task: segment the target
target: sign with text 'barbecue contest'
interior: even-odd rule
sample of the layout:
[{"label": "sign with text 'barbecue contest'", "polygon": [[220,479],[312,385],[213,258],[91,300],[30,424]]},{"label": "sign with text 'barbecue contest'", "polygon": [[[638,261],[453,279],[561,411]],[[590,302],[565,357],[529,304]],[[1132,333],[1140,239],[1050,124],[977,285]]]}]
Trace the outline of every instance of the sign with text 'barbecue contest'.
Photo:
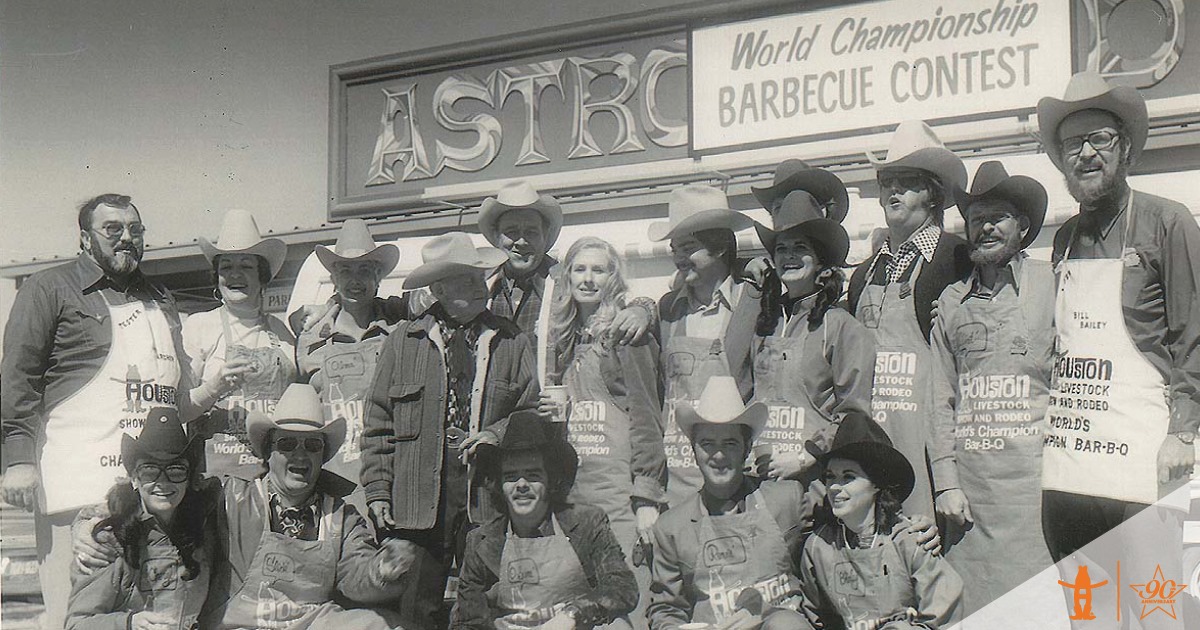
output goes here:
[{"label": "sign with text 'barbecue contest'", "polygon": [[1033,109],[1041,96],[1060,93],[1071,73],[1070,3],[1047,0],[958,0],[939,3],[888,0],[696,29],[691,38],[693,148],[700,152],[890,125],[904,119],[946,119]]}]

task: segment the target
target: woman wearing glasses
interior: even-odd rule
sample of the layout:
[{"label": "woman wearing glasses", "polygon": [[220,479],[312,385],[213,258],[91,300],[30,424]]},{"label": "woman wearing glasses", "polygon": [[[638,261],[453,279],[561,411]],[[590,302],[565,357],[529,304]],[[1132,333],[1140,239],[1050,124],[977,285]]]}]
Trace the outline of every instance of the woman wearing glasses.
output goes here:
[{"label": "woman wearing glasses", "polygon": [[244,210],[231,210],[225,215],[216,244],[201,237],[199,246],[213,268],[221,307],[191,316],[183,325],[183,345],[200,385],[191,392],[196,405],[208,404],[212,408],[199,430],[208,439],[205,445],[205,471],[211,475],[229,474],[248,479],[258,474],[261,461],[251,453],[245,437],[245,420],[250,411],[270,413],[286,386],[296,380],[293,335],[282,321],[264,313],[264,290],[268,282],[278,273],[286,255],[286,246],[280,239],[263,239],[253,217]]},{"label": "woman wearing glasses", "polygon": [[[595,237],[582,237],[572,245],[556,270],[556,286],[563,288],[553,293],[548,334],[551,358],[546,383],[563,383],[570,402],[567,427],[569,439],[580,457],[579,472],[569,498],[573,503],[603,508],[625,556],[632,562],[635,543],[652,541],[652,528],[666,499],[666,462],[661,424],[661,385],[657,364],[659,348],[652,336],[637,345],[619,345],[607,331],[614,315],[624,308],[627,288],[621,261],[612,244]],[[649,575],[645,569],[636,572],[643,592],[648,593]],[[542,411],[558,410],[550,398],[543,393]]]},{"label": "woman wearing glasses", "polygon": [[114,563],[87,576],[76,568],[72,575],[72,589],[66,625],[68,629],[129,628],[139,630],[194,627],[207,596],[212,567],[213,544],[217,536],[208,517],[220,486],[210,483],[202,490],[197,465],[200,454],[185,434],[176,409],[152,408],[138,437],[122,436],[121,457],[132,480],[114,485],[108,493],[107,504],[111,515],[94,526],[93,536],[100,537],[104,532],[120,544],[120,555]]}]

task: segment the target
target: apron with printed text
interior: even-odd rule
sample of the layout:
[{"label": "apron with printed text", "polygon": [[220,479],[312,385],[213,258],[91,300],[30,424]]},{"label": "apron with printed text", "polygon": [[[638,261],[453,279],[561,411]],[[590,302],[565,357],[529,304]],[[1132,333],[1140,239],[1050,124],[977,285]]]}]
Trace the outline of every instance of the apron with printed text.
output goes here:
[{"label": "apron with printed text", "polygon": [[290,630],[303,630],[312,626],[312,622],[330,607],[337,608],[331,601],[335,593],[337,565],[339,560],[342,524],[334,509],[334,498],[323,497],[317,540],[308,542],[271,531],[269,499],[262,479],[257,479],[255,484],[261,498],[264,512],[263,534],[240,590],[229,599],[220,628],[286,628]]},{"label": "apron with printed text", "polygon": [[933,357],[931,349],[916,319],[912,282],[919,276],[924,261],[919,255],[900,282],[890,282],[886,285],[868,284],[863,289],[855,316],[874,336],[876,344],[876,361],[871,406],[873,418],[884,428],[898,450],[905,456],[913,467],[916,479],[915,487],[903,504],[904,514],[933,516],[933,499],[926,455],[926,444],[931,431]]},{"label": "apron with printed text", "polygon": [[701,517],[699,527],[699,549],[693,562],[695,587],[699,592],[693,610],[692,622],[720,624],[735,613],[746,589],[758,590],[765,610],[774,606],[797,610],[796,594],[800,592],[799,582],[793,573],[790,553],[781,530],[765,504],[761,490],[757,490],[746,498],[745,512],[740,513]]},{"label": "apron with printed text", "polygon": [[[769,420],[755,442],[760,448],[768,445],[774,458],[783,453],[793,454],[804,450],[806,442],[819,433],[829,430],[831,420],[815,406],[805,382],[805,367],[801,360],[809,333],[807,315],[795,317],[788,322],[791,334],[787,336],[771,336],[763,338],[755,358],[755,400],[763,402],[769,410]],[[815,477],[816,472],[812,466],[801,478],[805,488]]]},{"label": "apron with printed text", "polygon": [[676,406],[684,403],[692,405],[697,403],[704,388],[712,376],[731,376],[728,359],[722,340],[687,337],[682,320],[678,325],[681,334],[668,336],[662,350],[662,357],[665,387],[664,417],[664,450],[667,459],[669,478],[667,490],[668,504],[672,506],[679,504],[697,493],[704,481],[695,460],[689,437],[680,430],[675,418]]},{"label": "apron with printed text", "polygon": [[1121,290],[1125,268],[1143,264],[1137,251],[1128,246],[1133,221],[1131,193],[1121,259],[1070,259],[1070,246],[1058,266],[1059,286],[1055,313],[1057,334],[1043,463],[1043,489],[1148,504],[1158,501],[1157,454],[1169,428],[1168,387],[1163,376],[1136,347],[1126,327]]},{"label": "apron with printed text", "polygon": [[166,534],[157,531],[150,534],[162,538],[154,544],[147,544],[143,541],[141,549],[142,555],[135,585],[142,604],[141,610],[157,612],[168,616],[173,626],[182,630],[190,630],[198,627],[198,618],[207,596],[212,573],[210,553],[213,541],[206,540],[202,550],[197,553],[200,568],[199,573],[190,580],[183,580],[185,568],[178,549],[167,540]]},{"label": "apron with printed text", "polygon": [[224,416],[217,424],[224,428],[216,432],[205,444],[206,472],[211,475],[229,474],[245,479],[254,479],[261,471],[261,460],[251,452],[246,434],[246,420],[250,412],[260,412],[270,416],[287,385],[295,380],[296,372],[294,361],[275,332],[271,331],[266,317],[261,319],[253,341],[257,342],[260,335],[266,333],[268,345],[256,343],[248,345],[235,338],[230,325],[228,313],[223,307],[220,311],[223,329],[224,361],[247,356],[254,367],[242,376],[240,387],[218,401],[212,414]]},{"label": "apron with printed text", "polygon": [[591,591],[584,569],[567,536],[562,533],[556,518],[551,514],[551,522],[554,532],[551,536],[524,538],[515,535],[509,525],[500,561],[498,581],[496,585],[498,615],[494,623],[497,630],[512,630],[538,627],[557,615],[576,598]]},{"label": "apron with printed text", "polygon": [[[947,330],[955,348],[959,397],[956,402],[955,455],[960,485],[969,502],[974,524],[946,553],[946,557],[964,579],[964,615],[973,613],[1053,564],[1041,527],[1041,463],[1054,323],[1050,306],[1054,289],[1053,274],[1046,262],[1025,259],[1018,294],[1006,293],[1001,299],[966,301],[953,317],[954,330]],[[958,536],[948,531],[951,541]]]},{"label": "apron with printed text", "polygon": [[108,303],[108,317],[111,323],[112,343],[103,364],[92,379],[75,393],[49,411],[45,428],[45,441],[39,461],[46,513],[55,513],[100,503],[116,480],[128,476],[121,460],[121,435],[137,437],[151,407],[177,407],[176,397],[181,373],[170,323],[159,305],[152,301],[136,301],[123,304]]},{"label": "apron with printed text", "polygon": [[[641,595],[638,606],[630,616],[638,628],[645,628],[644,608],[649,599],[650,574],[647,568],[632,566],[632,551],[638,539],[636,519],[631,502],[633,490],[631,418],[615,402],[605,383],[600,364],[603,350],[600,344],[580,344],[575,347],[574,360],[563,376],[570,402],[567,427],[568,439],[579,455],[579,469],[569,497],[572,503],[597,507],[606,513],[611,528],[637,581]],[[628,628],[628,621],[619,620],[604,628]]]},{"label": "apron with printed text", "polygon": [[[389,336],[380,334],[352,343],[329,342],[312,353],[312,359],[319,362],[321,369],[315,373],[311,381],[319,391],[325,414],[326,423],[345,417],[347,427],[346,436],[338,452],[325,464],[325,468],[356,483],[360,481],[361,453],[361,438],[364,425],[365,407],[378,356]],[[355,498],[362,493],[359,489],[355,494]]]},{"label": "apron with printed text", "polygon": [[917,624],[914,606],[918,605],[922,593],[916,592],[913,570],[896,543],[889,539],[881,545],[864,548],[851,548],[845,543],[844,535],[839,534],[839,552],[841,556],[830,573],[825,566],[818,567],[818,580],[826,583],[820,585],[847,628],[884,628],[894,622],[898,628],[925,628],[926,624]]}]

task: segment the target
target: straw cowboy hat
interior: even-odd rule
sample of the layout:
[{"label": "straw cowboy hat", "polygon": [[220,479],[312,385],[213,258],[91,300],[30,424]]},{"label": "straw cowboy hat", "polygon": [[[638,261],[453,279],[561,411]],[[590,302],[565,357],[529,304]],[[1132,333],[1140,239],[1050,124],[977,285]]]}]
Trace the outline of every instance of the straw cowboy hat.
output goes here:
[{"label": "straw cowboy hat", "polygon": [[764,226],[755,225],[757,232],[766,249],[769,257],[773,255],[777,238],[785,232],[794,230],[802,234],[818,249],[818,255],[826,265],[845,266],[849,248],[849,238],[847,232],[837,220],[826,218],[823,207],[818,200],[806,191],[798,190],[787,194],[783,201],[779,210],[773,217],[773,229],[768,229]]},{"label": "straw cowboy hat", "polygon": [[122,462],[131,476],[135,468],[141,462],[149,461],[162,464],[170,463],[180,459],[185,459],[194,464],[198,461],[200,451],[196,447],[196,436],[188,437],[179,419],[178,411],[173,408],[155,407],[150,409],[142,429],[137,438],[123,433],[121,441],[121,450]]},{"label": "straw cowboy hat", "polygon": [[923,121],[913,120],[900,123],[893,135],[885,158],[880,159],[868,151],[867,157],[879,173],[894,169],[915,169],[924,171],[934,176],[945,190],[942,209],[950,207],[953,203],[953,191],[966,188],[968,175],[961,159],[946,148],[930,127]]},{"label": "straw cowboy hat", "polygon": [[769,210],[773,202],[785,197],[788,193],[799,190],[806,191],[816,199],[819,205],[826,209],[827,217],[840,223],[848,213],[849,199],[846,187],[837,176],[826,170],[812,167],[803,160],[789,159],[779,164],[775,171],[772,185],[767,187],[751,187],[752,192],[764,208]]},{"label": "straw cowboy hat", "polygon": [[247,437],[254,455],[265,458],[266,448],[266,441],[271,431],[276,429],[300,432],[318,433],[324,435],[326,446],[323,461],[328,462],[336,453],[345,440],[347,428],[345,417],[339,417],[328,423],[324,421],[322,405],[315,389],[307,384],[290,384],[278,401],[271,417],[259,411],[250,412],[246,421]]},{"label": "straw cowboy hat", "polygon": [[478,221],[480,233],[492,244],[498,246],[498,223],[501,216],[510,210],[528,208],[536,211],[541,215],[546,226],[546,249],[550,248],[558,238],[563,224],[563,213],[560,205],[553,196],[541,194],[526,181],[517,181],[504,185],[495,197],[490,197],[484,200],[480,208]]},{"label": "straw cowboy hat", "polygon": [[754,402],[748,406],[744,404],[735,379],[729,376],[712,376],[707,382],[695,406],[685,402],[678,404],[675,410],[675,418],[681,432],[691,438],[694,427],[699,424],[725,425],[738,424],[748,426],[751,431],[751,443],[755,440],[767,423],[769,412],[765,404],[761,402]]},{"label": "straw cowboy hat", "polygon": [[892,446],[892,441],[882,427],[862,411],[850,411],[841,422],[834,437],[831,449],[819,459],[823,468],[833,459],[847,459],[858,463],[874,485],[880,488],[893,488],[897,493],[897,498],[902,501],[910,495],[915,486],[914,469],[905,456]]},{"label": "straw cowboy hat", "polygon": [[1021,243],[1022,250],[1035,240],[1044,222],[1047,209],[1048,198],[1045,188],[1035,179],[1020,175],[1010,176],[1001,161],[989,161],[980,165],[974,176],[970,192],[959,190],[955,192],[956,203],[965,221],[969,205],[983,199],[1001,199],[1010,202],[1016,210],[1027,217],[1030,224],[1029,229]]},{"label": "straw cowboy hat", "polygon": [[318,245],[315,249],[318,258],[323,266],[332,273],[334,262],[345,262],[373,261],[379,264],[381,271],[381,277],[387,276],[396,266],[400,259],[400,249],[394,245],[386,244],[377,246],[369,231],[366,223],[361,219],[349,219],[342,225],[335,245],[332,250],[323,245]]},{"label": "straw cowboy hat", "polygon": [[496,445],[481,443],[479,450],[479,461],[481,469],[498,480],[499,467],[504,453],[525,450],[536,450],[542,453],[547,471],[556,471],[561,478],[551,481],[559,484],[565,492],[573,485],[578,469],[579,462],[577,453],[571,444],[557,434],[556,428],[543,416],[534,409],[516,411],[511,414],[503,439]]},{"label": "straw cowboy hat", "polygon": [[281,268],[287,253],[286,243],[277,238],[263,238],[254,218],[247,210],[231,209],[224,215],[216,244],[204,237],[199,237],[199,246],[203,254],[211,265],[217,256],[224,254],[250,254],[259,256],[267,261],[270,277],[274,278]]},{"label": "straw cowboy hat", "polygon": [[489,271],[504,263],[508,258],[507,254],[501,250],[493,247],[475,247],[469,235],[463,232],[450,232],[429,240],[422,249],[421,253],[423,264],[415,269],[404,281],[403,288],[409,290],[428,286],[441,279],[472,270]]},{"label": "straw cowboy hat", "polygon": [[726,194],[717,188],[698,184],[690,184],[673,189],[668,197],[668,220],[651,223],[648,228],[648,238],[653,241],[662,241],[677,236],[712,229],[725,229],[736,231],[751,227],[755,222],[743,214],[730,209]]},{"label": "straw cowboy hat", "polygon": [[1063,99],[1044,97],[1038,102],[1037,109],[1039,132],[1047,155],[1058,168],[1062,170],[1058,129],[1063,120],[1072,113],[1090,109],[1108,111],[1122,121],[1130,135],[1130,159],[1134,162],[1144,147],[1148,132],[1148,113],[1144,99],[1137,89],[1126,86],[1112,86],[1100,75],[1093,71],[1083,71],[1072,76],[1066,88]]}]

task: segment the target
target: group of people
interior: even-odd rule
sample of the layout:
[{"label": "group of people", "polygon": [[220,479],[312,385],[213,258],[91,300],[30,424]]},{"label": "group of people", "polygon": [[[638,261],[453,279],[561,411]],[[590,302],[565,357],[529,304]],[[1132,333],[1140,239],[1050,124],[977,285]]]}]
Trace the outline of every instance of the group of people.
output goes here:
[{"label": "group of people", "polygon": [[[835,174],[794,159],[779,164],[771,186],[753,189],[771,225],[732,209],[723,190],[691,183],[669,193],[667,220],[650,225],[648,239],[668,242],[677,273],[660,300],[630,296],[623,261],[613,244],[592,235],[573,241],[560,262],[550,256],[564,221],[559,202],[522,181],[507,185],[480,207],[478,224],[487,248],[458,231],[431,238],[398,297],[377,295],[401,257],[397,246],[376,244],[363,221],[346,221],[334,246],[315,249],[335,288],[328,303],[300,308],[284,322],[264,312],[263,289],[284,264],[285,244],[262,236],[249,213],[229,211],[215,243],[201,238],[222,306],[180,321],[168,292],[138,271],[146,226],[128,196],[101,195],[81,207],[79,259],[29,277],[18,293],[3,340],[4,501],[35,511],[48,628],[593,628],[937,628],[973,613],[1056,562],[1071,580],[1088,544],[1148,508],[1159,511],[1164,538],[1132,540],[1128,563],[1171,563],[1160,547],[1178,534],[1181,513],[1150,506],[1191,477],[1200,404],[1200,227],[1182,204],[1128,188],[1127,177],[1149,135],[1143,97],[1087,72],[1074,76],[1064,95],[1038,104],[1041,141],[1081,208],[1054,237],[1053,264],[1026,255],[1046,219],[1047,193],[1039,182],[986,161],[973,176],[923,121],[901,122],[883,159],[873,155],[887,235],[846,280],[848,190]],[[755,228],[767,258],[739,258],[736,232]],[[955,206],[965,219],[966,240],[943,230],[943,214]],[[455,566],[458,589],[451,605],[445,596]]]}]

